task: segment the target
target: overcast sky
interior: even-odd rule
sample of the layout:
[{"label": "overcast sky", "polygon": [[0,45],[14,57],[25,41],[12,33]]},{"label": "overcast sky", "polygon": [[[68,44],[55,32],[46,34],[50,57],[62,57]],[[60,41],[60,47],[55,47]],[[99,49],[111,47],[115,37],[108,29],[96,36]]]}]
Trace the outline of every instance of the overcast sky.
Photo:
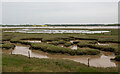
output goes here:
[{"label": "overcast sky", "polygon": [[0,24],[2,24],[2,5],[1,0],[0,1]]},{"label": "overcast sky", "polygon": [[[3,24],[26,24],[26,23],[30,23],[30,24],[44,24],[44,23],[117,23],[118,22],[118,3],[117,3],[118,0],[89,0],[89,1],[93,1],[93,2],[7,2],[7,1],[15,1],[15,0],[4,0],[4,2],[2,6],[3,6]],[[94,2],[94,1],[105,1],[105,2]],[[23,1],[23,0],[16,0],[16,1]],[[28,1],[28,0],[24,0],[24,1]],[[29,1],[33,1],[33,0],[29,0]],[[38,0],[34,0],[34,1],[38,1]],[[78,1],[78,0],[74,0],[74,1]],[[79,0],[79,1],[83,1],[83,0]],[[84,0],[84,1],[88,1],[88,0]],[[48,1],[48,0],[45,0],[45,1]],[[52,1],[55,1],[55,0],[52,0]],[[41,1],[41,0],[39,0],[39,1]],[[71,1],[71,0],[69,0],[69,1]],[[68,0],[65,0],[68,1]]]},{"label": "overcast sky", "polygon": [[1,0],[4,2],[116,2],[120,1],[120,0]]}]

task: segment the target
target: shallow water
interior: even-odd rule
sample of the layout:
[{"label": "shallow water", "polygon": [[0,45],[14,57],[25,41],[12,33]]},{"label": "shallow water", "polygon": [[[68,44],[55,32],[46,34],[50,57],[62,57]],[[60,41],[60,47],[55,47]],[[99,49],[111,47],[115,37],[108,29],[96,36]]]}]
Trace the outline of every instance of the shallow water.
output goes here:
[{"label": "shallow water", "polygon": [[42,28],[46,28],[44,29],[48,28],[52,28],[53,29],[54,28],[59,29],[57,28],[70,29],[116,29],[120,28],[119,26],[55,26],[51,27],[53,26],[49,27],[51,26],[47,26],[45,27],[0,27],[1,28],[21,28],[22,29],[23,28],[28,29],[39,28],[37,29]]},{"label": "shallow water", "polygon": [[67,48],[69,48],[74,49],[72,50],[77,50],[78,48],[78,46],[77,45],[73,45]]},{"label": "shallow water", "polygon": [[118,43],[98,43],[95,45],[101,45],[106,46],[113,45],[117,46],[116,45],[118,46]]},{"label": "shallow water", "polygon": [[3,31],[6,32],[14,32],[27,33],[86,33],[90,34],[99,33],[106,33],[111,31],[97,31],[83,30],[52,30],[38,29],[16,29],[18,30],[8,31]]},{"label": "shallow water", "polygon": [[64,45],[63,45],[59,45],[57,46],[64,47]]},{"label": "shallow water", "polygon": [[16,46],[12,52],[12,54],[20,54],[25,56],[29,56],[28,53],[29,52],[30,53],[30,57],[43,58],[49,58],[45,55],[40,55],[42,54],[35,53],[30,50],[29,51],[29,46],[17,45]]},{"label": "shallow water", "polygon": [[[95,55],[95,56],[86,55],[86,56],[80,56],[79,58],[78,57],[74,57],[74,58],[67,58],[67,59],[71,59],[71,60],[77,61],[77,62],[83,63],[87,65],[88,64],[88,57],[90,59],[90,66],[94,66],[94,67],[116,67],[116,64],[110,60],[110,58],[114,58],[114,55],[111,54],[111,55],[108,55],[106,56],[105,53],[102,52],[99,56],[98,55],[97,56]],[[113,55],[111,56],[111,55]]]},{"label": "shallow water", "polygon": [[61,45],[56,45],[58,46],[68,48],[72,48],[70,49],[77,50],[78,48],[78,46],[77,45],[73,45],[68,47],[63,46],[65,45],[59,44]]},{"label": "shallow water", "polygon": [[22,40],[26,42],[37,43],[41,43],[40,39],[39,41],[37,40]]},{"label": "shallow water", "polygon": [[99,55],[88,55],[74,56],[67,55],[61,54],[51,54],[47,53],[37,50],[29,50],[29,46],[20,45],[16,45],[15,49],[13,50],[12,54],[22,54],[20,55],[28,56],[28,50],[30,53],[30,57],[43,58],[54,58],[67,59],[82,63],[87,65],[88,63],[88,57],[90,60],[90,66],[99,67],[117,67],[120,63],[113,61],[110,60],[110,59],[115,57],[113,53],[109,52],[101,52],[101,54]]}]

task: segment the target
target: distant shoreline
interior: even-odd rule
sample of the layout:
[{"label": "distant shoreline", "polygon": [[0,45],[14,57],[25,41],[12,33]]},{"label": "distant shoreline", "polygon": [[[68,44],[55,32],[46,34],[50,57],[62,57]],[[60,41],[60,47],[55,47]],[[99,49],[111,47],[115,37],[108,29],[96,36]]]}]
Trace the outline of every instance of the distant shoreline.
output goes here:
[{"label": "distant shoreline", "polygon": [[33,26],[29,27],[0,27],[0,28],[4,29],[9,28],[51,28],[55,29],[59,28],[66,29],[119,29],[119,26],[47,26],[41,27],[43,26],[39,27],[41,26],[37,27],[31,27]]}]

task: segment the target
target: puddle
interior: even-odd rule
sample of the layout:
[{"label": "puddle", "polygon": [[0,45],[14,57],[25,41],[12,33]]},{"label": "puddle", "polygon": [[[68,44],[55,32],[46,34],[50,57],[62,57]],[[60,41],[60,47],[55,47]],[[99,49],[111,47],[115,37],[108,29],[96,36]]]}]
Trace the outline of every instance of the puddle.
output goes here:
[{"label": "puddle", "polygon": [[108,46],[110,44],[101,43],[97,43],[97,45],[101,45],[106,46],[107,45]]},{"label": "puddle", "polygon": [[3,31],[6,32],[14,32],[27,33],[86,33],[90,34],[99,33],[106,33],[111,31],[97,31],[83,30],[52,30],[38,29],[16,29],[18,30],[8,31]]},{"label": "puddle", "polygon": [[111,45],[119,45],[116,43],[97,43],[97,45],[104,45],[102,46]]},{"label": "puddle", "polygon": [[72,43],[75,41],[70,41]]},{"label": "puddle", "polygon": [[[109,52],[101,52],[101,54],[99,55],[88,55],[74,56],[67,55],[61,54],[63,55],[59,54],[48,54],[46,55],[50,58],[54,58],[65,59],[71,60],[82,63],[87,65],[88,63],[88,57],[90,60],[90,66],[99,67],[105,67],[103,68],[110,67],[118,67],[118,66],[120,63],[115,61],[111,61],[110,59],[115,57],[113,53]],[[41,51],[36,52],[40,54],[41,54]]]},{"label": "puddle", "polygon": [[36,53],[35,53],[30,50],[29,51],[29,46],[17,45],[16,46],[12,52],[12,54],[20,54],[26,56],[28,56],[28,51],[30,53],[30,57],[43,58],[49,58],[45,55],[43,55]]},{"label": "puddle", "polygon": [[77,45],[73,45],[67,48],[69,48],[74,49],[72,50],[77,50],[78,48],[78,46]]},{"label": "puddle", "polygon": [[114,55],[110,54],[112,55],[106,55],[102,52],[99,56],[97,55],[94,56],[90,55],[89,57],[89,55],[77,57],[72,58],[74,57],[70,58],[66,58],[72,60],[82,63],[83,63],[87,65],[88,63],[88,57],[90,60],[89,64],[90,62],[90,66],[99,67],[116,67],[117,65],[109,59],[114,58]]},{"label": "puddle", "polygon": [[[82,42],[85,41],[83,42],[89,41],[91,40],[82,40],[77,39],[69,41],[72,43],[77,42]],[[94,40],[93,39],[93,41],[94,41]]]},{"label": "puddle", "polygon": [[35,40],[22,40],[26,42],[37,43],[41,43],[41,41]]},{"label": "puddle", "polygon": [[58,46],[68,48],[72,48],[70,49],[77,50],[78,48],[78,46],[77,45],[73,45],[68,47],[64,47],[66,46],[59,44],[61,45],[56,45]]},{"label": "puddle", "polygon": [[64,47],[64,45],[58,45],[56,46]]},{"label": "puddle", "polygon": [[41,58],[51,58],[55,59],[56,58],[63,59],[67,59],[82,63],[87,65],[88,63],[88,57],[90,60],[90,66],[99,67],[106,67],[104,68],[109,67],[118,67],[118,63],[119,65],[120,63],[113,61],[110,60],[110,59],[115,57],[113,53],[109,52],[104,52],[102,51],[100,55],[88,55],[74,56],[67,55],[61,54],[52,54],[44,52],[37,50],[29,50],[29,46],[20,45],[16,45],[15,49],[13,50],[12,54],[20,54],[26,56],[28,56],[28,50],[30,52],[30,56],[32,57]]}]

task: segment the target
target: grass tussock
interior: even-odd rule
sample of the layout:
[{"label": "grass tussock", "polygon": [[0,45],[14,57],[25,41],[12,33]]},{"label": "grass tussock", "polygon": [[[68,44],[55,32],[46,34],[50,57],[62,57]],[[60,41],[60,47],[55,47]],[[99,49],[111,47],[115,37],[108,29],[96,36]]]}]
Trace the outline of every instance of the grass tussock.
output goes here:
[{"label": "grass tussock", "polygon": [[95,49],[88,49],[84,50],[84,49],[73,50],[69,48],[66,48],[53,45],[44,43],[32,43],[31,46],[32,49],[41,50],[45,52],[56,53],[60,53],[65,54],[66,53],[72,55],[95,55],[100,53],[100,51]]},{"label": "grass tussock", "polygon": [[98,45],[86,43],[80,43],[79,42],[78,47],[84,48],[82,47],[87,47],[91,48],[98,49],[102,51],[106,51],[113,52],[116,54],[118,53],[118,46],[108,46]]},{"label": "grass tussock", "polygon": [[15,45],[12,44],[8,42],[5,42],[2,44],[2,48],[7,49],[14,49]]},{"label": "grass tussock", "polygon": [[74,44],[70,42],[66,42],[64,45],[65,47],[69,47],[70,46]]}]

